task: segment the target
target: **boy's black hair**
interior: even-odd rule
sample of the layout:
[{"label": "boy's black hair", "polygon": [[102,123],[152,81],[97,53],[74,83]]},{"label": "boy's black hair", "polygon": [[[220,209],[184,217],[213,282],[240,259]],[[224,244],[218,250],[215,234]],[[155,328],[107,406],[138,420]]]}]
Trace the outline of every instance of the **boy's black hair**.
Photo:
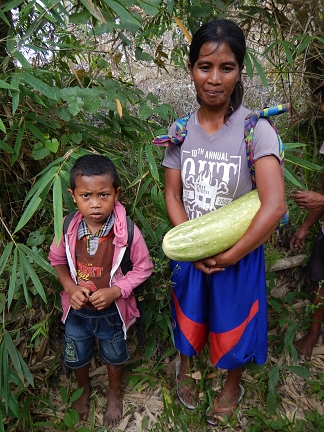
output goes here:
[{"label": "boy's black hair", "polygon": [[86,155],[81,157],[76,160],[70,172],[70,187],[73,192],[75,188],[75,181],[78,176],[93,176],[108,175],[112,178],[113,186],[116,191],[119,186],[119,179],[117,171],[115,166],[111,160],[107,157],[102,155],[90,154],[92,155]]}]

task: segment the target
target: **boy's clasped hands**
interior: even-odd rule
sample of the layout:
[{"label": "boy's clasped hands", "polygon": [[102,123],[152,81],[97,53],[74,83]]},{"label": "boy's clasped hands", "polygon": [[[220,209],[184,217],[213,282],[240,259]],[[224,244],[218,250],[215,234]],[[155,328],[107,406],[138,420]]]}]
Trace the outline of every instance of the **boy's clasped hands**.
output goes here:
[{"label": "boy's clasped hands", "polygon": [[76,310],[79,310],[84,307],[90,307],[89,302],[96,310],[101,310],[109,307],[111,303],[121,296],[121,292],[120,288],[116,286],[98,289],[96,291],[92,291],[88,288],[74,284],[74,285],[69,288],[68,291],[71,307]]}]

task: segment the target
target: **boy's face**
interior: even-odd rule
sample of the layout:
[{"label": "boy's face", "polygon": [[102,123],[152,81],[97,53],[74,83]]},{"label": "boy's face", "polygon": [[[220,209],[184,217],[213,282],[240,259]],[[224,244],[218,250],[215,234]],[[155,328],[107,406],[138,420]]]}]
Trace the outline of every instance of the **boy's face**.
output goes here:
[{"label": "boy's face", "polygon": [[77,206],[91,232],[94,233],[98,231],[108,218],[120,193],[120,187],[115,190],[112,178],[109,174],[104,175],[92,176],[77,176],[75,180],[75,190],[67,189],[73,198],[74,202]]}]

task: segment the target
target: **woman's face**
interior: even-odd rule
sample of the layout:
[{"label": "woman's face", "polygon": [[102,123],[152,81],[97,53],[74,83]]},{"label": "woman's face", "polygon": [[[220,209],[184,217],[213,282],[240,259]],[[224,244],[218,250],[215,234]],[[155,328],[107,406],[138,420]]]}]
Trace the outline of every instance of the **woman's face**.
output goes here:
[{"label": "woman's face", "polygon": [[211,108],[222,108],[227,109],[230,102],[231,94],[233,93],[235,86],[239,79],[242,68],[238,63],[234,54],[227,43],[221,43],[211,42],[202,45],[197,60],[194,65],[188,64],[191,78],[194,82],[197,94],[201,101],[201,106],[208,106]]}]

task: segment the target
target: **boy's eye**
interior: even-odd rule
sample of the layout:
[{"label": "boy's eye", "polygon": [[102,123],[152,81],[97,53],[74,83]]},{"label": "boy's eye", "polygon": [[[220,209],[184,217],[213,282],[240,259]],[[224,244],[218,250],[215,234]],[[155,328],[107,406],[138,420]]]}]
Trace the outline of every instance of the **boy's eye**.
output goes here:
[{"label": "boy's eye", "polygon": [[89,194],[87,193],[83,193],[82,196],[84,198],[88,198],[89,196]]}]

